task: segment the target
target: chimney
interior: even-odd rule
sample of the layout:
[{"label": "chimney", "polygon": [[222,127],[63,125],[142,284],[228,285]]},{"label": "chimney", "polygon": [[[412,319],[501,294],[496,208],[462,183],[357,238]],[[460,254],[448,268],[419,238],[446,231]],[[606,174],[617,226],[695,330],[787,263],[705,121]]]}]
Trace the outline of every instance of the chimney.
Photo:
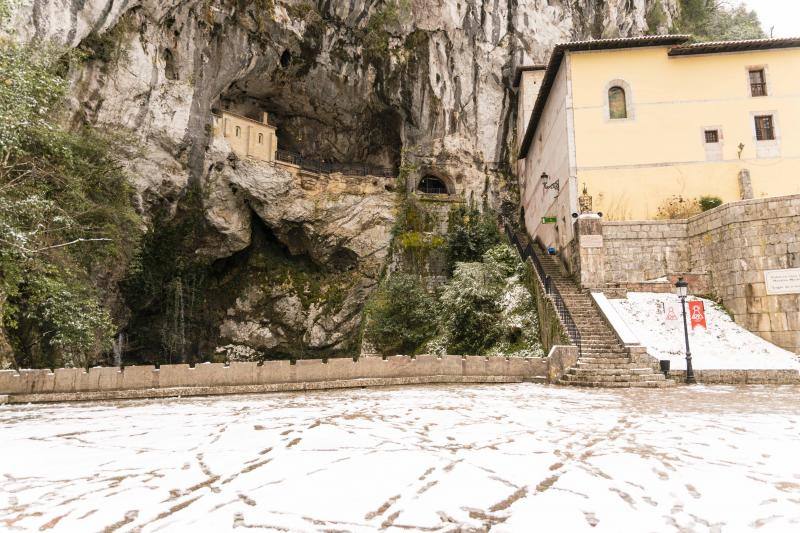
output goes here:
[{"label": "chimney", "polygon": [[266,112],[262,112],[262,120],[261,120],[264,125],[268,125],[269,124],[268,119],[268,113]]}]

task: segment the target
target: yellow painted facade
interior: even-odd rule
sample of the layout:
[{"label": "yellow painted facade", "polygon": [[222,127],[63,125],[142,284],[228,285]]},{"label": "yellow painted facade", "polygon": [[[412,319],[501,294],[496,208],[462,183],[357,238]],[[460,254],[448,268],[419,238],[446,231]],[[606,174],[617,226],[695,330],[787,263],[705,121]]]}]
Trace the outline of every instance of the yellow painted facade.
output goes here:
[{"label": "yellow painted facade", "polygon": [[274,161],[276,157],[277,145],[276,129],[268,124],[268,113],[263,113],[261,122],[228,112],[223,111],[221,116],[214,115],[213,120],[214,136],[225,137],[234,153],[243,158],[248,157],[264,161]]},{"label": "yellow painted facade", "polygon": [[[672,195],[694,198],[705,195],[721,197],[724,202],[742,199],[738,173],[743,169],[749,170],[755,198],[800,193],[800,48],[793,48],[670,57],[666,46],[614,50],[570,52],[560,68],[567,68],[571,89],[572,129],[575,158],[573,170],[579,186],[586,184],[598,210],[611,219],[650,219],[655,217],[659,206]],[[616,84],[627,91],[628,119],[609,119],[608,89]],[[775,121],[775,141],[756,141],[755,115],[772,115]],[[764,68],[768,96],[751,96],[749,69]],[[720,143],[710,147],[705,138],[705,130],[718,130]]]},{"label": "yellow painted facade", "polygon": [[[659,207],[676,195],[690,200],[710,195],[726,201],[800,194],[800,40],[752,41],[687,45],[687,36],[655,36],[639,38],[566,43],[556,46],[542,81],[535,86],[520,76],[518,115],[519,160],[517,166],[524,219],[528,232],[550,246],[565,250],[574,237],[572,214],[579,210],[577,199],[585,184],[594,201],[593,210],[602,212],[607,220],[645,220],[657,218]],[[609,90],[620,86],[625,92],[626,118],[613,118]],[[773,121],[774,140],[756,140],[756,117],[769,116]],[[763,71],[766,95],[754,96],[750,71]],[[542,88],[531,113],[530,108],[531,88],[538,92]],[[708,141],[707,132],[714,132],[718,142]],[[556,223],[542,224],[542,218],[555,219]]]}]

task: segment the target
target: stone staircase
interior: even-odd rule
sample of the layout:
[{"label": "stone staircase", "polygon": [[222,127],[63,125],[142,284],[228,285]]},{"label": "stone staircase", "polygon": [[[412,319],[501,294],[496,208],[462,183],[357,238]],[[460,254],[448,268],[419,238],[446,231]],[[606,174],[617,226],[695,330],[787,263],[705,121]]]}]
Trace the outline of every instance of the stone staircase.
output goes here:
[{"label": "stone staircase", "polygon": [[622,345],[615,334],[595,306],[590,295],[579,288],[571,278],[564,274],[559,263],[553,256],[547,255],[537,246],[533,244],[532,248],[544,270],[558,290],[577,327],[581,337],[581,352],[576,364],[559,380],[559,384],[589,387],[621,387],[663,388],[676,385],[674,381],[665,379],[665,376],[646,364],[635,362],[631,357],[629,349]]}]

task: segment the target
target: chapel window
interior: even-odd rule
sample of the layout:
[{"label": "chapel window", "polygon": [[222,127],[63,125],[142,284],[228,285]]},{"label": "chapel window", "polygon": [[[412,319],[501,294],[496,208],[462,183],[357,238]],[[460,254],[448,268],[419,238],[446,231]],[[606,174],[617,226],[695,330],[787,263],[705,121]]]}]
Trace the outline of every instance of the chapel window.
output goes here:
[{"label": "chapel window", "polygon": [[628,118],[626,96],[625,90],[621,87],[615,86],[610,88],[608,92],[609,110],[610,119],[623,119]]}]

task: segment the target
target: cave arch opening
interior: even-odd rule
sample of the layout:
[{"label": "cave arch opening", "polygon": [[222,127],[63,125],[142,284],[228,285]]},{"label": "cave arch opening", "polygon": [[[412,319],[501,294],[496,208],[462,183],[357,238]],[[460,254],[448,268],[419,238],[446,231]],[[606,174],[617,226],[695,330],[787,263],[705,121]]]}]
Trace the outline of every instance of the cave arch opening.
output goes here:
[{"label": "cave arch opening", "polygon": [[278,51],[272,59],[226,88],[212,104],[212,108],[262,123],[265,113],[269,118],[269,125],[276,128],[277,148],[280,154],[323,163],[364,165],[389,170],[396,175],[400,165],[405,113],[399,106],[386,101],[385,96],[375,85],[367,82],[361,72],[345,69],[332,79],[329,71],[313,68],[309,70],[294,67],[302,59],[287,48],[282,52]]},{"label": "cave arch opening", "polygon": [[452,194],[448,186],[444,180],[434,175],[428,174],[421,178],[417,186],[417,191],[427,194]]}]

